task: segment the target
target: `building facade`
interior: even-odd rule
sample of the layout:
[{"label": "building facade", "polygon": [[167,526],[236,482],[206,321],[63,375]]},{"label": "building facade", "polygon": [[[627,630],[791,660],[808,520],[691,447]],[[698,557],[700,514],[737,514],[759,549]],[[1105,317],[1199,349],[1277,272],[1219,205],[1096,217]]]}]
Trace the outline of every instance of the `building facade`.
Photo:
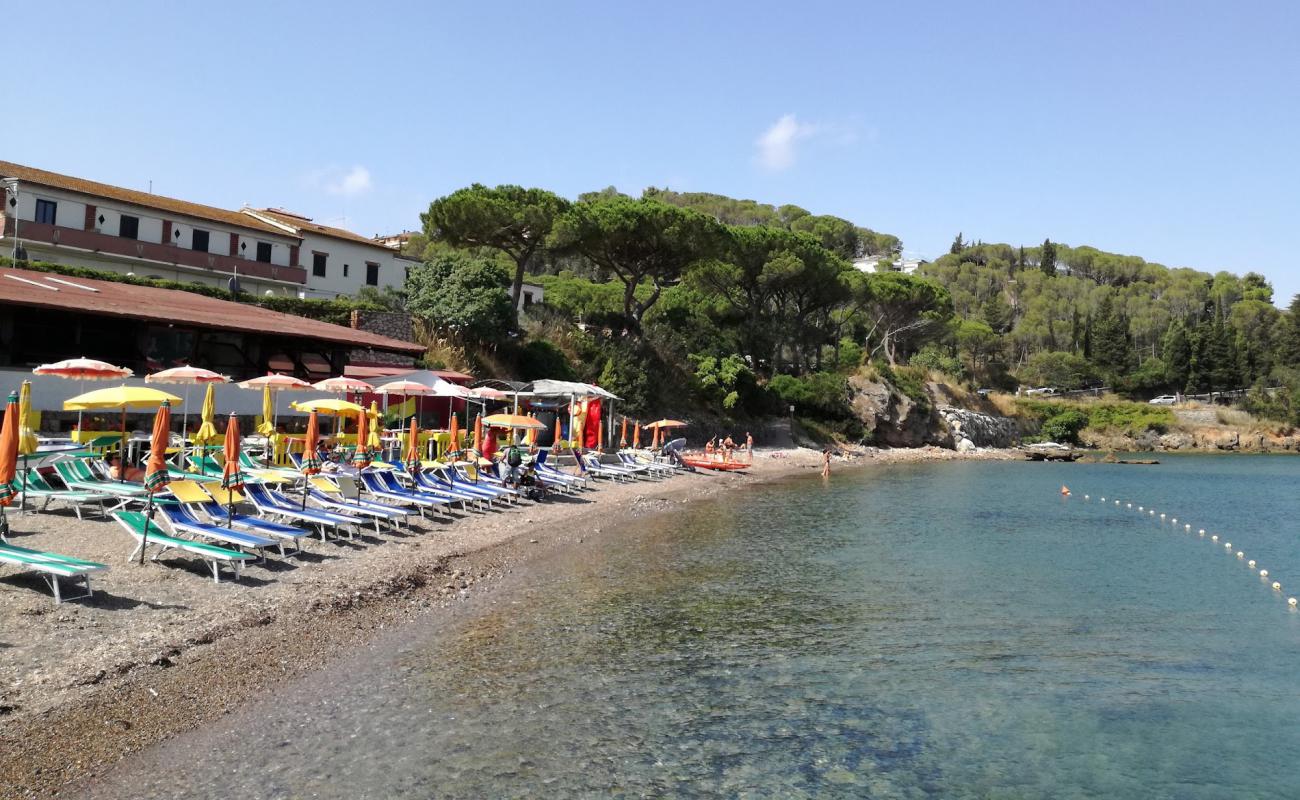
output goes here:
[{"label": "building facade", "polygon": [[242,291],[320,299],[355,294],[367,285],[379,289],[403,286],[410,261],[392,248],[343,229],[316,224],[311,219],[277,209],[222,209],[0,161],[0,183],[3,187],[3,204],[0,209],[0,254],[11,255],[18,244],[28,259],[175,281],[229,287],[234,280]]}]

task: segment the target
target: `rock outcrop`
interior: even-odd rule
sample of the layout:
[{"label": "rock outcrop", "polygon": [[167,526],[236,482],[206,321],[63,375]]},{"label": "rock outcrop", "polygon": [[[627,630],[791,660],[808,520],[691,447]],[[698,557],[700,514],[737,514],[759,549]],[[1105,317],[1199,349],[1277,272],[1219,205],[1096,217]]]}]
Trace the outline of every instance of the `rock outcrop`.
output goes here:
[{"label": "rock outcrop", "polygon": [[1018,443],[1021,433],[1018,423],[1011,418],[993,416],[950,406],[941,406],[939,413],[959,451],[969,451],[979,447],[994,447],[1001,448],[1010,447]]},{"label": "rock outcrop", "polygon": [[904,394],[888,383],[868,380],[861,376],[853,376],[849,381],[852,394],[851,406],[862,423],[867,434],[866,439],[875,445],[889,447],[917,447],[932,445],[953,449],[954,441],[929,401],[922,403]]}]

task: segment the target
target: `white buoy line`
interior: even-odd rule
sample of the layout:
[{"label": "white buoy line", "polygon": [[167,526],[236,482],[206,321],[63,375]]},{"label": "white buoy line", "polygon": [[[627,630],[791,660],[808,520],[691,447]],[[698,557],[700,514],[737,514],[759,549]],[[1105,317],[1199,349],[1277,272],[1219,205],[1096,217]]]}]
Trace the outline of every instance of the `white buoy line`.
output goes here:
[{"label": "white buoy line", "polygon": [[[1239,549],[1234,551],[1233,544],[1225,540],[1223,544],[1226,553],[1235,555],[1238,560],[1246,560],[1245,552]],[[1159,513],[1159,519],[1162,524],[1167,520],[1176,530],[1178,521],[1177,517],[1167,517],[1167,513]],[[1300,604],[1300,599],[1294,596],[1289,596],[1286,601],[1289,608],[1295,611]],[[1113,500],[1114,506],[1131,510],[1135,509],[1133,503],[1119,500]],[[1258,568],[1258,575],[1261,581],[1267,581],[1270,574],[1268,570],[1263,568]],[[1280,594],[1282,589],[1281,581],[1273,580],[1269,587]],[[1257,562],[1253,558],[1245,562],[1252,572],[1256,572]],[[1197,530],[1198,537],[1205,537],[1207,532],[1203,527]],[[1193,526],[1189,523],[1184,523],[1183,530],[1190,533]],[[1211,534],[1210,541],[1217,543],[1220,538],[1218,534]],[[1158,512],[1154,509],[1146,509],[1148,516],[1155,516]],[[1135,508],[1139,514],[1144,511],[1144,507],[1140,505]],[[1083,500],[1090,501],[1090,495],[1084,494]],[[1105,503],[1106,497],[1100,497],[1098,502]]]}]

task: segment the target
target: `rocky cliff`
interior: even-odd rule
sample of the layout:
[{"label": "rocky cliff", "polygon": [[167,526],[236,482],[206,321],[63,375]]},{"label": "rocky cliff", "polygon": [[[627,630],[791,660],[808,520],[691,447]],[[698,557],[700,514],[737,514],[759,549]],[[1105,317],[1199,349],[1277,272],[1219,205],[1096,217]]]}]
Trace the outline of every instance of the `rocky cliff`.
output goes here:
[{"label": "rocky cliff", "polygon": [[866,439],[875,445],[887,447],[921,447],[929,445],[966,451],[981,447],[1009,447],[1018,444],[1021,432],[1017,421],[956,406],[951,404],[957,398],[950,387],[930,384],[925,387],[925,397],[910,397],[888,382],[856,376],[850,379],[853,409],[867,432]]}]

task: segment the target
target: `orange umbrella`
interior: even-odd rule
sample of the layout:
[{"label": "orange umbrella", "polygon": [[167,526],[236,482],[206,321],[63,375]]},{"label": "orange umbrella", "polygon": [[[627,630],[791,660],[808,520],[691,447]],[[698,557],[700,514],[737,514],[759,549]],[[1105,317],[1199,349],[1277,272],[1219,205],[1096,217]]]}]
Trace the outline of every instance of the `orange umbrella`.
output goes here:
[{"label": "orange umbrella", "polygon": [[597,450],[602,452],[604,449],[604,424],[597,424],[598,437]]},{"label": "orange umbrella", "polygon": [[[538,430],[535,428],[529,428],[527,434],[527,442],[530,447],[535,446],[537,441]],[[531,415],[529,416],[536,421],[535,416]]]},{"label": "orange umbrella", "polygon": [[418,430],[416,418],[412,417],[411,421],[406,458],[406,467],[409,473],[416,476],[421,470],[421,461],[418,450]]},{"label": "orange umbrella", "polygon": [[651,445],[651,449],[657,449],[659,445],[659,441],[660,427],[653,427],[653,436]]},{"label": "orange umbrella", "polygon": [[[3,514],[3,507],[10,505],[19,492],[15,486],[19,436],[18,397],[16,392],[11,392],[4,413],[3,424],[0,428],[0,515]],[[0,537],[7,532],[7,522],[0,516]]]},{"label": "orange umbrella", "polygon": [[473,438],[473,448],[476,453],[481,453],[483,444],[483,436],[482,415],[476,415],[475,420]]},{"label": "orange umbrella", "polygon": [[625,416],[622,421],[621,432],[619,444],[620,448],[623,448],[627,446],[628,421]]},{"label": "orange umbrella", "polygon": [[363,469],[370,464],[368,449],[368,414],[363,411],[358,416],[357,439],[357,444],[354,454],[354,465],[359,469]]},{"label": "orange umbrella", "polygon": [[[171,480],[166,465],[166,452],[170,437],[170,401],[164,400],[156,413],[151,437],[150,454],[145,470],[144,484],[148,492],[146,507],[146,522],[142,539],[139,564],[143,565],[149,527],[153,514],[153,496],[167,487]],[[120,462],[119,469],[125,474],[125,462]]]},{"label": "orange umbrella", "polygon": [[456,451],[460,449],[460,433],[458,417],[454,413],[450,419],[449,432],[449,440],[450,438],[449,450]]},{"label": "orange umbrella", "polygon": [[563,440],[562,433],[562,425],[561,420],[557,414],[555,431],[553,443],[553,448],[560,448]]},{"label": "orange umbrella", "polygon": [[[321,462],[317,452],[319,441],[319,427],[317,411],[313,409],[310,413],[307,428],[301,470],[305,477],[319,473],[321,469]],[[304,478],[303,485],[302,507],[305,509],[306,500],[308,492],[309,481]]]},{"label": "orange umbrella", "polygon": [[641,427],[639,424],[639,419],[633,424],[633,448],[638,449],[640,448],[640,431]]},{"label": "orange umbrella", "polygon": [[221,486],[229,492],[235,491],[243,487],[245,480],[245,476],[240,467],[240,433],[238,421],[236,415],[232,413],[229,417],[225,433],[223,452],[224,462]]}]

